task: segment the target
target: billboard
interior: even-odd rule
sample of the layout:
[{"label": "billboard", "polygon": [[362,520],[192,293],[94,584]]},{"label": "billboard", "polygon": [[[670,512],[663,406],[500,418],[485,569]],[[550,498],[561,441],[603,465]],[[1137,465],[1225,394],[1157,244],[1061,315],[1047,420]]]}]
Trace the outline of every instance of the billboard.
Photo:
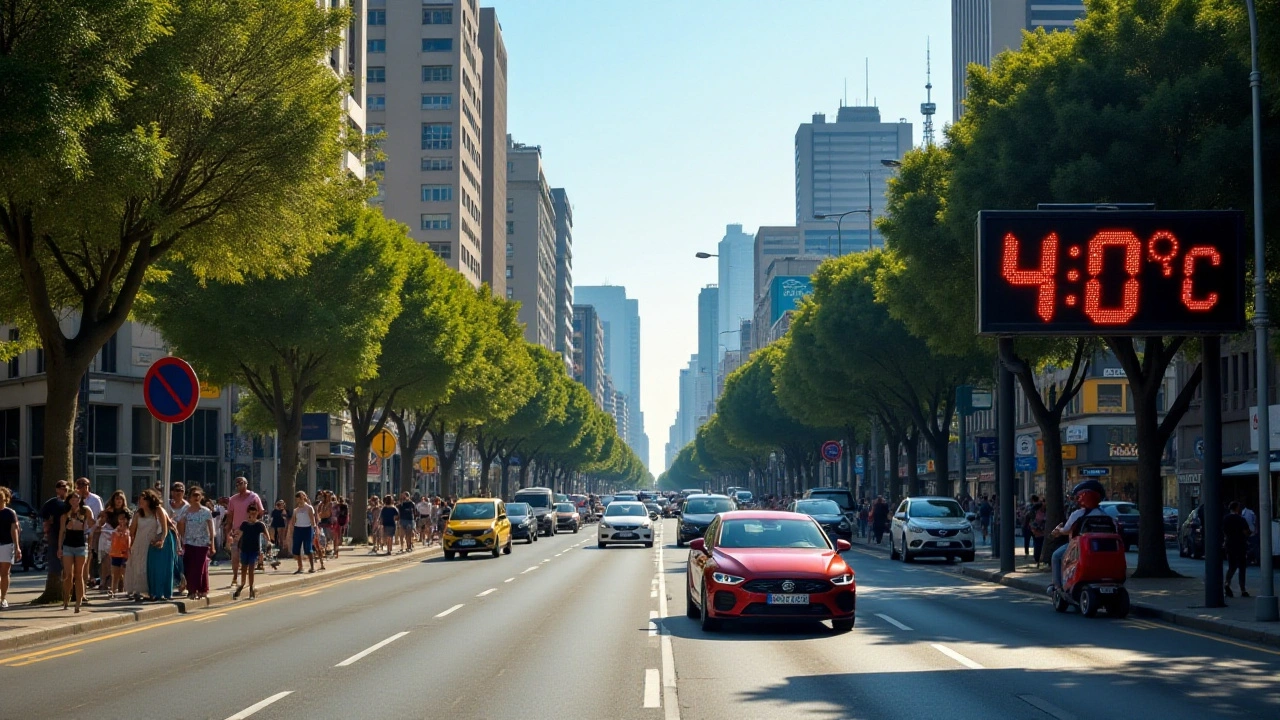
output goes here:
[{"label": "billboard", "polygon": [[797,309],[801,299],[812,293],[812,285],[811,278],[807,276],[779,276],[773,278],[770,285],[770,326],[787,312]]}]

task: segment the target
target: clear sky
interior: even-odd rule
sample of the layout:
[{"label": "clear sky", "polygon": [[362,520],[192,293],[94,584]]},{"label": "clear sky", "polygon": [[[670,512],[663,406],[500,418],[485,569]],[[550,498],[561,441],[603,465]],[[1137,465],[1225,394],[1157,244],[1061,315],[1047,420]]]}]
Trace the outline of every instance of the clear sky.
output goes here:
[{"label": "clear sky", "polygon": [[728,223],[740,223],[752,234],[757,226],[794,224],[794,134],[817,111],[833,118],[848,81],[848,105],[864,104],[864,62],[870,61],[870,94],[886,122],[907,117],[918,145],[921,138],[919,104],[924,101],[926,39],[931,41],[936,131],[951,117],[950,3],[945,0],[667,0],[481,0],[496,8],[509,55],[508,128],[515,141],[542,146],[548,183],[566,189],[574,207],[574,284],[616,284],[640,301],[643,406],[650,443],[650,465],[655,474],[663,470],[664,448],[678,405],[678,372],[696,350],[697,290],[717,280],[715,260],[695,260],[695,250],[714,251]]}]

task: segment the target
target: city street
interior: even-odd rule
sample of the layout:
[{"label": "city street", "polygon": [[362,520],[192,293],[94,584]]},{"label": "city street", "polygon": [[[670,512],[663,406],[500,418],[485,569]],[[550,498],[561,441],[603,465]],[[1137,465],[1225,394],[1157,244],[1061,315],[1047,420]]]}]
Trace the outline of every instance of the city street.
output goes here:
[{"label": "city street", "polygon": [[[3,718],[111,717],[254,718],[332,717],[372,711],[389,717],[812,718],[884,717],[1085,718],[1101,713],[1123,717],[1276,717],[1280,710],[1280,652],[1142,620],[1116,621],[1055,614],[1043,597],[967,579],[924,562],[910,567],[857,548],[848,554],[859,581],[858,626],[851,634],[835,635],[822,623],[736,627],[708,636],[684,616],[683,576],[688,550],[674,548],[674,521],[667,520],[662,549],[596,548],[594,527],[514,548],[513,555],[448,561],[438,558],[287,593],[0,656],[0,681],[6,687]],[[50,703],[50,677],[77,687],[68,702]]]}]

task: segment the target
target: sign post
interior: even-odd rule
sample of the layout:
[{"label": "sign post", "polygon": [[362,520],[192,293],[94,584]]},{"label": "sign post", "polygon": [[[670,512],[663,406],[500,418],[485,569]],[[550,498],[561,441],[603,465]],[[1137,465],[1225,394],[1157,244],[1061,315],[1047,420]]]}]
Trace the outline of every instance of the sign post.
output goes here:
[{"label": "sign post", "polygon": [[387,461],[394,453],[397,445],[395,436],[388,430],[383,429],[372,439],[371,450],[380,460],[380,494],[384,495],[388,492]]},{"label": "sign post", "polygon": [[145,404],[153,416],[162,423],[163,444],[162,473],[164,497],[168,497],[171,475],[172,428],[174,423],[181,423],[193,415],[200,399],[200,385],[195,372],[190,365],[180,358],[170,356],[159,359],[151,365],[144,379],[143,390]]}]

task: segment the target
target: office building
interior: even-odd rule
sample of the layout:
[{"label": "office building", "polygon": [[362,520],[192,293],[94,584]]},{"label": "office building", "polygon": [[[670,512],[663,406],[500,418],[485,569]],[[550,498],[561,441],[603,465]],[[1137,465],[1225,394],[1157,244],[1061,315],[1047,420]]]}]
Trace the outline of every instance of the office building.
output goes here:
[{"label": "office building", "polygon": [[759,349],[782,337],[789,325],[791,315],[797,308],[801,299],[812,293],[811,277],[825,257],[811,255],[803,255],[796,257],[786,257],[772,261],[766,269],[762,292],[757,298],[752,326],[754,334],[753,347]]},{"label": "office building", "polygon": [[381,205],[386,215],[409,226],[413,239],[428,244],[434,252],[478,287],[482,281],[482,178],[483,109],[482,96],[483,60],[479,42],[480,12],[474,0],[463,2],[392,2],[372,0],[366,13],[368,62],[365,75],[368,98],[368,134],[385,133],[381,146],[386,158],[373,168],[384,176],[374,202]]},{"label": "office building", "polygon": [[698,297],[698,353],[699,359],[698,372],[714,376],[716,372],[719,358],[719,288],[715,285],[708,285],[700,290]]},{"label": "office building", "polygon": [[507,55],[500,24],[493,8],[480,8],[479,43],[483,66],[482,70],[481,187],[481,281],[488,284],[495,297],[507,297],[505,270],[507,262],[507,240],[505,230],[507,175]]},{"label": "office building", "polygon": [[770,264],[776,259],[799,256],[803,251],[801,228],[797,226],[762,226],[757,229],[755,237],[753,270],[754,274],[753,291],[753,304],[764,290],[764,274]]},{"label": "office building", "polygon": [[742,224],[728,224],[724,236],[718,244],[719,325],[722,332],[731,330],[720,337],[728,352],[738,350],[741,346],[741,338],[737,331],[740,321],[752,318],[754,303],[754,236],[743,232]]},{"label": "office building", "polygon": [[952,0],[952,10],[953,121],[958,120],[963,113],[967,93],[966,74],[968,66],[973,63],[989,67],[994,57],[1006,49],[1019,49],[1022,44],[1022,31],[1040,28],[1050,31],[1070,29],[1086,12],[1083,0],[991,0]]},{"label": "office building", "polygon": [[[571,341],[573,377],[587,388],[597,405],[603,410],[606,406],[605,392],[606,388],[604,365],[604,331],[598,315],[592,305],[573,305],[572,310],[572,337]],[[613,407],[617,403],[610,397],[609,405]]]},{"label": "office building", "polygon": [[525,326],[525,336],[528,341],[556,352],[556,241],[554,212],[550,190],[542,166],[541,147],[512,142],[508,139],[508,163],[506,235],[510,251],[505,271],[509,297],[521,303],[519,319]]},{"label": "office building", "polygon": [[556,249],[555,304],[555,324],[556,350],[566,357],[572,356],[574,352],[572,344],[574,307],[572,269],[572,231],[573,223],[572,206],[564,188],[552,188],[551,193],[555,227]]},{"label": "office building", "polygon": [[865,212],[847,215],[839,224],[835,220],[815,221],[815,215],[869,210],[876,219],[884,214],[887,182],[894,169],[882,165],[882,160],[899,160],[912,146],[912,125],[906,122],[883,123],[877,107],[840,106],[835,123],[828,123],[824,114],[813,114],[812,122],[800,124],[795,136],[795,176],[796,224],[806,224],[805,247],[809,254],[839,255],[883,246],[883,239],[867,225]]},{"label": "office building", "polygon": [[637,300],[627,298],[625,286],[578,286],[573,289],[576,304],[592,305],[598,314],[604,330],[605,369],[618,392],[626,396],[628,430],[624,438],[630,448],[647,463],[648,459],[641,451],[647,446],[640,396],[641,388],[640,359],[640,320]]}]

